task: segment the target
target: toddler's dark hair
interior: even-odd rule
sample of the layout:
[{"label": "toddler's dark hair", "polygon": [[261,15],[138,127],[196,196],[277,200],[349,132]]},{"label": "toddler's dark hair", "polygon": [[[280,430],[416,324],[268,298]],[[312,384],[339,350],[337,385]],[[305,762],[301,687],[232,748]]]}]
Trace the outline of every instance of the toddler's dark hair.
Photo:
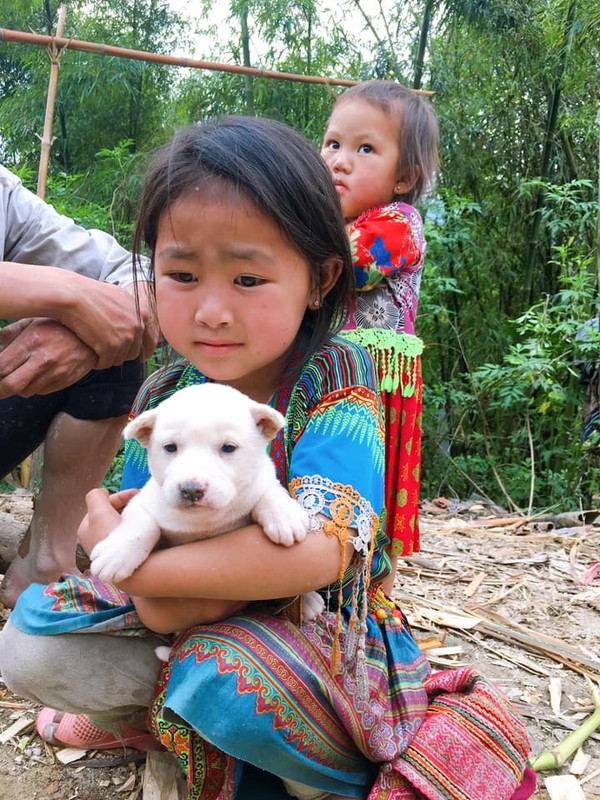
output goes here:
[{"label": "toddler's dark hair", "polygon": [[424,97],[413,90],[396,82],[387,80],[369,80],[353,86],[338,97],[334,105],[338,106],[352,100],[363,100],[376,106],[389,115],[394,115],[400,124],[399,129],[399,143],[400,153],[398,172],[402,180],[416,181],[406,194],[394,196],[393,200],[402,201],[413,204],[419,202],[433,186],[436,172],[439,166],[439,127],[436,114],[432,106]]},{"label": "toddler's dark hair", "polygon": [[265,118],[227,116],[213,120],[188,126],[178,132],[171,143],[158,152],[146,175],[133,244],[134,252],[140,253],[144,243],[150,253],[152,276],[159,218],[171,205],[192,189],[212,189],[234,199],[238,193],[278,225],[283,234],[309,263],[313,288],[323,284],[323,267],[327,259],[336,258],[342,262],[341,276],[316,310],[307,310],[300,330],[308,337],[307,356],[320,347],[343,322],[354,287],[353,271],[347,234],[337,194],[330,174],[317,151],[309,141],[284,124]]}]

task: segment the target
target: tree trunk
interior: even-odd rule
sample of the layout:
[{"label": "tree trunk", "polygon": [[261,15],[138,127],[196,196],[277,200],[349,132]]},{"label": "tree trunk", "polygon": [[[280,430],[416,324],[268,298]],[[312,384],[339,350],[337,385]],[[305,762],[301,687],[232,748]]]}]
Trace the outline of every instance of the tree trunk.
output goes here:
[{"label": "tree trunk", "polygon": [[[248,22],[248,3],[242,3],[240,11],[241,37],[243,60],[243,66],[247,67],[251,67],[250,48],[250,40]],[[254,92],[253,77],[249,75],[244,75],[244,84],[245,110],[248,115],[254,115]]]},{"label": "tree trunk", "polygon": [[414,72],[413,85],[414,90],[421,88],[425,54],[431,21],[434,9],[435,0],[426,0],[420,32]]},{"label": "tree trunk", "polygon": [[[565,35],[566,43],[561,50],[550,103],[545,134],[540,177],[542,181],[548,181],[551,155],[555,140],[562,88],[562,80],[570,48],[570,32],[575,14],[576,2],[572,1],[568,8],[565,25]],[[535,270],[538,260],[538,253],[540,245],[542,213],[545,203],[545,191],[541,188],[535,193],[534,206],[528,239],[529,243],[526,264],[525,287],[528,292],[530,304],[534,302],[536,297],[535,284]]]}]

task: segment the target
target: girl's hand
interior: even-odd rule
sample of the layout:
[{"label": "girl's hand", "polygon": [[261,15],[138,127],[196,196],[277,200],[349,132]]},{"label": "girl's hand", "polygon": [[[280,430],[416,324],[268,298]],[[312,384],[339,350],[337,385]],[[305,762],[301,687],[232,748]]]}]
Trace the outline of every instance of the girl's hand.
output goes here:
[{"label": "girl's hand", "polygon": [[110,495],[106,489],[92,489],[86,496],[87,514],[84,518],[78,530],[78,538],[85,552],[89,555],[97,543],[105,538],[116,528],[120,521],[120,514],[131,499],[140,490],[130,489]]}]

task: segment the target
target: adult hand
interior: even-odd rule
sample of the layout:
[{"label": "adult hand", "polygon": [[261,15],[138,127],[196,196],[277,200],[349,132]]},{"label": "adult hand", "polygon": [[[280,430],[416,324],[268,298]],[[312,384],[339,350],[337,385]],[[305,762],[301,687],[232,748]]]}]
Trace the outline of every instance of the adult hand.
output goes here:
[{"label": "adult hand", "polygon": [[97,366],[97,354],[85,344],[70,330],[53,320],[41,318],[32,320],[22,320],[0,330],[0,399],[15,395],[26,397],[58,391],[73,384]]},{"label": "adult hand", "polygon": [[77,337],[97,354],[97,369],[105,369],[138,358],[147,359],[152,353],[158,338],[158,334],[146,293],[142,287],[139,293],[139,307],[137,307],[133,287],[126,288],[86,278],[86,285],[84,289],[66,311],[61,320]]},{"label": "adult hand", "polygon": [[104,539],[116,528],[120,521],[120,514],[131,499],[138,491],[137,489],[129,489],[109,495],[107,489],[92,489],[86,496],[87,513],[78,530],[78,538],[85,552],[89,555],[96,544]]}]

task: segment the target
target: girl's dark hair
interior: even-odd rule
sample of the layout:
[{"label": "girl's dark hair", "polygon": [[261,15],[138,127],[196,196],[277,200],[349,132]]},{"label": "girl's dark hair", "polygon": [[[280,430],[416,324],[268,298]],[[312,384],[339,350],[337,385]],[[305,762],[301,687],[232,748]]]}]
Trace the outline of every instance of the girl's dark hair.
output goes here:
[{"label": "girl's dark hair", "polygon": [[315,148],[302,136],[283,124],[266,118],[229,116],[191,125],[179,130],[171,143],[158,152],[146,175],[134,237],[133,252],[140,253],[145,245],[151,257],[151,278],[154,272],[154,255],[160,216],[189,190],[207,188],[240,194],[279,226],[283,234],[308,262],[313,288],[323,286],[323,269],[326,261],[333,257],[343,264],[340,277],[315,310],[307,309],[300,331],[308,340],[305,345],[307,356],[319,348],[343,323],[354,287],[354,277],[347,235],[338,197],[329,171]]},{"label": "girl's dark hair", "polygon": [[394,196],[393,200],[414,203],[419,202],[432,187],[435,181],[435,173],[439,166],[439,127],[436,114],[432,106],[424,97],[413,90],[393,81],[385,80],[370,80],[353,86],[338,97],[335,104],[337,106],[352,100],[362,100],[374,105],[389,115],[394,115],[399,123],[399,156],[398,173],[402,180],[416,181],[406,194]]}]

